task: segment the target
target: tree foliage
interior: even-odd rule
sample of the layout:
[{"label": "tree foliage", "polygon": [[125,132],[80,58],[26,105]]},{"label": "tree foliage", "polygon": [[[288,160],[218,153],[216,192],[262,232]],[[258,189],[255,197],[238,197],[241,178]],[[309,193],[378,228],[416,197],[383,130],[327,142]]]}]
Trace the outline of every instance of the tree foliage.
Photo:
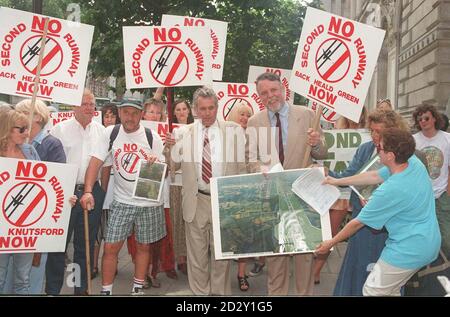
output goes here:
[{"label": "tree foliage", "polygon": [[[230,82],[247,82],[248,65],[255,65],[291,69],[293,64],[306,8],[303,4],[295,0],[224,0],[208,1],[204,0],[170,1],[157,0],[145,1],[118,1],[97,0],[82,2],[82,21],[96,26],[91,55],[92,59],[91,68],[96,75],[105,76],[113,74],[119,77],[124,76],[122,30],[122,26],[131,25],[160,25],[162,14],[183,15],[224,21],[228,22],[228,30],[226,54],[224,66],[223,81]],[[193,89],[177,88],[177,95],[190,97]],[[315,7],[320,7],[320,1],[316,0],[308,4]]]},{"label": "tree foliage", "polygon": [[[223,76],[223,81],[230,82],[247,82],[248,66],[253,65],[291,69],[293,64],[306,8],[302,1],[294,0],[147,0],[140,1],[109,0],[81,0],[81,22],[95,26],[94,37],[91,52],[91,61],[89,66],[94,75],[104,77],[112,74],[119,78],[124,77],[124,66],[122,32],[122,26],[139,25],[160,25],[162,14],[184,15],[195,17],[219,20],[228,22],[227,44]],[[44,0],[44,14],[62,18],[67,17],[66,9],[71,0]],[[0,0],[0,5],[31,11],[31,1],[21,0]],[[176,94],[190,98],[192,89],[178,88]],[[320,7],[320,0],[312,0],[309,5],[315,7]]]}]

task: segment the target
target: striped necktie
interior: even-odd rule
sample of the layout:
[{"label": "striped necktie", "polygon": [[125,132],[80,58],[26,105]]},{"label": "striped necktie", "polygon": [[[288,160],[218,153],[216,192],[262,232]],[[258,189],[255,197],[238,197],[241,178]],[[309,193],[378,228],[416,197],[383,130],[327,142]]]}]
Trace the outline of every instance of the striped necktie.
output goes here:
[{"label": "striped necktie", "polygon": [[209,141],[208,136],[208,129],[205,130],[203,146],[202,159],[202,178],[205,183],[208,184],[210,183],[210,179],[212,176],[211,155],[211,150]]}]

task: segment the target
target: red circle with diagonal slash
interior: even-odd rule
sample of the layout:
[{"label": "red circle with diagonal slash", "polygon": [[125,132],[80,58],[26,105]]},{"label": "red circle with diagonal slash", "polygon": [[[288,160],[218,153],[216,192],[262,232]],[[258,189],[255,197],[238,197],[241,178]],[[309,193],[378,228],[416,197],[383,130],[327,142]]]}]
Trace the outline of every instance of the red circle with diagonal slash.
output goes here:
[{"label": "red circle with diagonal slash", "polygon": [[[43,57],[41,69],[41,76],[47,76],[52,74],[57,71],[60,67],[62,63],[63,59],[63,52],[61,47],[57,41],[51,37],[47,37],[47,40]],[[24,42],[20,50],[20,60],[24,68],[29,72],[34,75],[36,75],[37,67],[39,58],[39,54],[42,36],[41,35],[37,35],[31,37]]]},{"label": "red circle with diagonal slash", "polygon": [[140,159],[140,158],[136,153],[130,152],[125,152],[121,160],[121,166],[123,170],[129,174],[135,174],[137,171],[137,166]]},{"label": "red circle with diagonal slash", "polygon": [[159,83],[164,86],[168,87],[177,85],[185,79],[189,70],[189,62],[185,53],[177,47],[170,45],[162,46],[152,53],[149,64],[151,76]]},{"label": "red circle with diagonal slash", "polygon": [[223,108],[223,118],[226,120],[231,113],[232,109],[236,106],[242,102],[244,102],[251,108],[253,113],[255,113],[255,111],[252,106],[250,102],[243,98],[231,98],[233,99],[229,99],[225,104]]},{"label": "red circle with diagonal slash", "polygon": [[322,79],[331,83],[335,83],[340,81],[348,74],[351,64],[351,53],[347,45],[343,40],[336,38],[331,38],[322,43],[317,51],[315,61],[317,70]]},{"label": "red circle with diagonal slash", "polygon": [[2,207],[3,216],[11,225],[19,227],[27,227],[32,225],[41,219],[47,210],[48,198],[46,193],[42,186],[34,182],[22,182],[14,186],[8,191],[3,200]]},{"label": "red circle with diagonal slash", "polygon": [[[323,117],[325,121],[333,123],[334,123],[341,117],[335,111],[324,106],[322,109],[322,117]],[[311,107],[312,110],[316,111],[317,107],[317,103],[316,102],[312,102]]]}]

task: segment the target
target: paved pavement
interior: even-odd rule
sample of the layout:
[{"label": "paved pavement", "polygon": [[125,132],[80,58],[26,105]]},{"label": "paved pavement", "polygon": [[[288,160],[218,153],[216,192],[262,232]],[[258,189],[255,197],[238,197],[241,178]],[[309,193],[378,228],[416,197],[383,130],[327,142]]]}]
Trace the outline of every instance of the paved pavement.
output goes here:
[{"label": "paved pavement", "polygon": [[[328,296],[332,295],[333,290],[346,248],[346,243],[340,243],[337,247],[331,254],[321,273],[321,283],[315,286],[314,295],[319,296]],[[161,288],[152,288],[145,290],[145,294],[150,296],[165,295],[178,296],[176,295],[187,296],[193,296],[189,286],[187,276],[178,271],[178,280],[169,279],[164,273],[158,273],[158,278],[161,282]],[[113,293],[115,295],[129,295],[131,291],[134,267],[125,245],[119,255],[119,259],[118,274],[115,279]],[[262,274],[256,277],[249,277],[250,288],[246,293],[239,290],[237,279],[237,263],[233,261],[231,270],[232,284],[232,295],[237,296],[263,296],[267,295],[267,271],[265,267]],[[101,273],[99,276],[92,280],[93,295],[99,294],[101,287]],[[61,294],[72,295],[74,291],[65,285]],[[290,295],[294,289],[294,283],[291,273]],[[250,270],[253,266],[253,262],[249,262],[246,270]],[[72,254],[70,247],[68,255]]]}]

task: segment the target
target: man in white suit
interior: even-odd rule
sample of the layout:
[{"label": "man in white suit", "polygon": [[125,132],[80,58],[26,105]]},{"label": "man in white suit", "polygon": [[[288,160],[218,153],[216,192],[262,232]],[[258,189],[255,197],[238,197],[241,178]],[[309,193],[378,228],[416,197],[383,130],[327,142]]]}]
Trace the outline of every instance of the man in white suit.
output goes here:
[{"label": "man in white suit", "polygon": [[[189,284],[191,289],[195,295],[231,295],[231,290],[229,272],[230,264],[228,260],[216,261],[214,254],[214,243],[212,227],[212,218],[210,188],[210,178],[231,175],[244,174],[246,170],[244,156],[239,163],[236,139],[240,136],[245,140],[244,130],[231,138],[235,140],[232,147],[227,143],[230,139],[227,133],[239,131],[240,127],[233,122],[217,121],[218,102],[216,94],[211,88],[203,87],[194,92],[193,105],[199,120],[183,128],[177,137],[177,144],[171,134],[166,135],[167,145],[175,145],[175,151],[181,156],[181,161],[175,164],[175,169],[181,168],[182,174],[182,207],[186,228],[187,259]],[[165,154],[169,155],[169,147],[166,147]],[[230,154],[230,148],[235,151]]]}]

